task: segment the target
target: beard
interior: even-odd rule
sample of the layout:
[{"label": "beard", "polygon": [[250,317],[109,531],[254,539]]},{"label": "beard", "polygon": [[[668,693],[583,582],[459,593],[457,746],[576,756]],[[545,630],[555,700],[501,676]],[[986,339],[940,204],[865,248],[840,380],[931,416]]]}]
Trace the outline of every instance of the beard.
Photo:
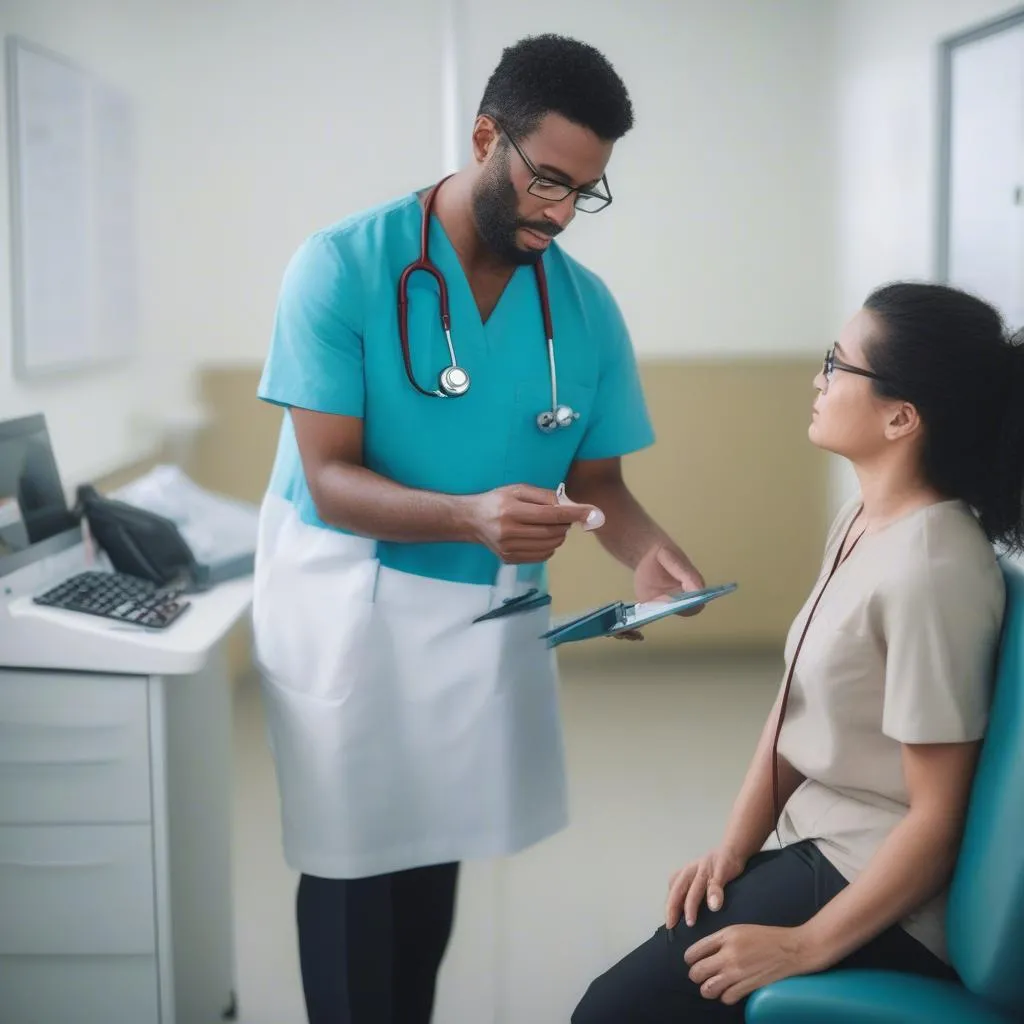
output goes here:
[{"label": "beard", "polygon": [[516,266],[527,266],[535,264],[542,258],[544,250],[537,250],[521,247],[515,239],[518,228],[527,228],[539,234],[554,238],[562,229],[549,222],[534,222],[521,219],[518,215],[518,198],[509,173],[509,155],[507,147],[501,156],[491,162],[474,189],[472,197],[472,212],[478,234],[488,249],[503,262]]}]

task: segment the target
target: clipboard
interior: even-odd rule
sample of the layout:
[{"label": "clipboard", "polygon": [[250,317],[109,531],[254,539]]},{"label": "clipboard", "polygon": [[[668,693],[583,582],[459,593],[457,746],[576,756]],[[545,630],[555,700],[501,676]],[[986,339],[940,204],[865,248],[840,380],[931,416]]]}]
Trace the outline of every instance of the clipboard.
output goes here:
[{"label": "clipboard", "polygon": [[619,601],[596,608],[563,621],[540,636],[550,648],[566,643],[601,637],[614,636],[619,633],[637,629],[660,619],[702,605],[737,590],[738,584],[730,583],[724,585],[672,595],[662,600],[630,604]]}]

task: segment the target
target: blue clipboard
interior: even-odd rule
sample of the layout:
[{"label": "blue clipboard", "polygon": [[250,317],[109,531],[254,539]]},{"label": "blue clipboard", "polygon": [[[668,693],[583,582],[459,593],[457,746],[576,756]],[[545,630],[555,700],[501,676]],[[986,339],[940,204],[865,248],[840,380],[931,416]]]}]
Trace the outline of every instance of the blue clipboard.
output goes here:
[{"label": "blue clipboard", "polygon": [[540,636],[550,649],[565,643],[601,637],[605,637],[640,628],[659,619],[696,607],[701,606],[736,590],[739,584],[731,583],[724,585],[673,595],[664,600],[631,604],[619,601],[589,611],[563,621]]}]

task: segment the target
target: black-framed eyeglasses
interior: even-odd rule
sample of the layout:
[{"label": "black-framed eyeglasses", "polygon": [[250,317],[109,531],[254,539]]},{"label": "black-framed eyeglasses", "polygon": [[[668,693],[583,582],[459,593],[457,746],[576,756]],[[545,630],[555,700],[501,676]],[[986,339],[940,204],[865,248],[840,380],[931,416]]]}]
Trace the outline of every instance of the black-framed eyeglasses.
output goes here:
[{"label": "black-framed eyeglasses", "polygon": [[602,176],[600,187],[580,188],[550,179],[541,174],[509,132],[495,119],[495,123],[507,138],[533,177],[527,190],[530,194],[550,202],[561,202],[573,193],[577,193],[573,204],[578,211],[589,213],[599,212],[612,203],[612,197],[606,176]]},{"label": "black-framed eyeglasses", "polygon": [[835,343],[826,351],[822,372],[826,383],[825,392],[834,377],[836,370],[840,370],[884,383],[884,378],[872,371],[847,364],[837,358],[835,354]]}]

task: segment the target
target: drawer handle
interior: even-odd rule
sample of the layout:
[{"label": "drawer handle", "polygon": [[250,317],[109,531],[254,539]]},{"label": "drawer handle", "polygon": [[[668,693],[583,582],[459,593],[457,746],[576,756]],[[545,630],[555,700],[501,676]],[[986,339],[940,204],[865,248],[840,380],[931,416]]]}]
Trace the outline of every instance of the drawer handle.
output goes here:
[{"label": "drawer handle", "polygon": [[7,860],[0,862],[0,867],[6,867],[24,869],[55,869],[62,870],[107,868],[115,863],[109,860],[71,861],[31,861]]}]

